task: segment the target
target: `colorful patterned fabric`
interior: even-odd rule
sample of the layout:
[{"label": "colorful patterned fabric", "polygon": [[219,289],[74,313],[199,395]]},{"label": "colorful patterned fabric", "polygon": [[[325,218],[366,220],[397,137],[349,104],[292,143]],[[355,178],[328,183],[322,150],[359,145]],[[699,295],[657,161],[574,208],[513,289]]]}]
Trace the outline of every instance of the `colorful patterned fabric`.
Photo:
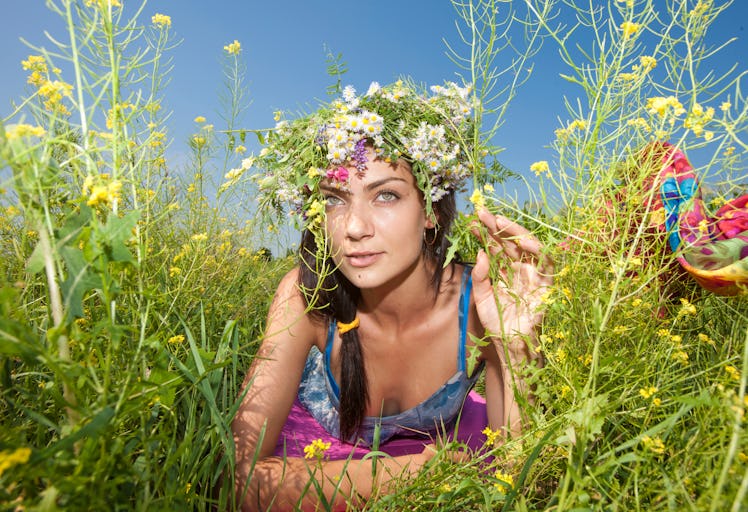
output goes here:
[{"label": "colorful patterned fabric", "polygon": [[677,256],[678,262],[701,286],[719,295],[734,295],[748,291],[748,195],[744,195],[727,202],[710,216],[702,198],[696,174],[683,152],[666,142],[652,144],[648,149],[659,158],[663,165],[655,182],[659,188],[659,193],[652,205],[655,215],[660,209],[665,214],[662,227],[667,232],[669,247]]}]

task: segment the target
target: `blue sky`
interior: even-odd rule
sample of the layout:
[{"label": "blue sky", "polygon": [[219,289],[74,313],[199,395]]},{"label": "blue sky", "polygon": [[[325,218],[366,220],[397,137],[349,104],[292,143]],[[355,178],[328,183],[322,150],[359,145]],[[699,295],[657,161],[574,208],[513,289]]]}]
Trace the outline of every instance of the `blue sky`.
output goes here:
[{"label": "blue sky", "polygon": [[[155,12],[171,15],[172,29],[183,42],[173,51],[174,68],[166,95],[166,108],[173,111],[169,134],[176,139],[171,151],[178,152],[194,128],[193,118],[201,114],[220,128],[218,116],[222,76],[220,62],[223,46],[237,39],[242,43],[242,56],[246,63],[250,103],[241,124],[249,128],[272,126],[274,110],[309,110],[317,98],[323,98],[330,79],[326,74],[324,44],[336,53],[340,52],[349,69],[343,80],[362,92],[372,80],[385,84],[404,74],[429,84],[455,78],[456,66],[446,57],[443,38],[456,41],[455,14],[449,0],[380,0],[372,3],[334,0],[287,0],[283,1],[229,0],[198,1],[176,0],[151,0],[144,9],[142,18],[146,23]],[[509,168],[527,175],[530,163],[551,157],[547,147],[561,119],[568,119],[563,106],[563,93],[573,97],[576,91],[558,76],[565,71],[553,44],[548,43],[537,57],[532,78],[519,90],[495,143],[506,149],[500,158]],[[21,37],[34,44],[50,47],[44,36],[45,29],[58,38],[64,39],[63,25],[57,16],[48,11],[41,0],[3,0],[4,23],[0,35],[3,50],[0,54],[0,116],[10,113],[10,101],[19,99],[25,88],[25,74],[19,62],[32,52],[20,41]],[[748,35],[745,30],[748,8],[747,0],[736,0],[713,28],[709,38],[717,44],[734,36],[739,39],[712,62],[717,71],[735,63],[745,70],[748,58]],[[135,5],[136,0],[124,0],[125,4]]]}]

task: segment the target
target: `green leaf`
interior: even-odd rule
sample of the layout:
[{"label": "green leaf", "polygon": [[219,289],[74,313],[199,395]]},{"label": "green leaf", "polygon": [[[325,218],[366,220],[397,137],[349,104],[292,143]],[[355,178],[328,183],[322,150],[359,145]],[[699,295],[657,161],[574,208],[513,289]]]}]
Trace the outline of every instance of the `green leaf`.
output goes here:
[{"label": "green leaf", "polygon": [[132,237],[132,232],[140,216],[140,212],[136,210],[129,213],[122,217],[118,217],[110,214],[101,232],[104,239],[104,243],[111,249],[111,257],[113,261],[119,261],[133,263],[134,259],[132,254],[126,245],[126,241]]},{"label": "green leaf", "polygon": [[26,266],[27,270],[30,274],[34,275],[40,272],[44,269],[44,256],[43,251],[41,247],[41,243],[39,241],[36,245],[30,257],[28,258]]},{"label": "green leaf", "polygon": [[60,253],[67,267],[67,277],[60,287],[63,295],[65,308],[73,317],[84,317],[82,303],[84,294],[91,289],[101,288],[102,284],[100,276],[95,273],[92,268],[86,261],[81,250],[73,247],[64,247],[60,249]]},{"label": "green leaf", "polygon": [[31,334],[30,329],[27,325],[8,318],[0,317],[0,354],[11,356],[19,356],[27,362],[33,362],[42,352],[41,348]]},{"label": "green leaf", "polygon": [[478,363],[478,360],[481,353],[481,348],[489,345],[490,341],[479,338],[471,333],[468,333],[469,338],[475,344],[466,348],[468,353],[466,358],[467,370],[468,376],[472,376],[475,369]]},{"label": "green leaf", "polygon": [[106,428],[115,414],[114,408],[109,406],[99,412],[87,423],[78,430],[60,440],[54,444],[39,452],[39,460],[49,457],[59,451],[70,449],[78,441],[84,439],[91,439],[95,438],[97,434]]}]

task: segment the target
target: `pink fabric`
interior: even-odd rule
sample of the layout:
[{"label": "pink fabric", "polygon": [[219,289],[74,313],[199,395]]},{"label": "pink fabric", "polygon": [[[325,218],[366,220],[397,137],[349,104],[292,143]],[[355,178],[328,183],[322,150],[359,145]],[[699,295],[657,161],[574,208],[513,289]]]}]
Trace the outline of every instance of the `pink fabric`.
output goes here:
[{"label": "pink fabric", "polygon": [[[347,444],[329,434],[310,414],[296,399],[282,430],[273,455],[304,458],[304,448],[317,438],[331,444],[325,455],[331,460],[347,459],[350,455],[353,459],[360,459],[371,450],[364,447]],[[457,427],[448,432],[450,438],[455,438],[453,430],[457,430],[456,440],[464,443],[472,450],[479,450],[485,442],[485,436],[482,432],[488,424],[485,399],[472,390],[466,398]],[[398,436],[380,446],[379,450],[393,456],[420,453],[425,445],[438,440]]]}]

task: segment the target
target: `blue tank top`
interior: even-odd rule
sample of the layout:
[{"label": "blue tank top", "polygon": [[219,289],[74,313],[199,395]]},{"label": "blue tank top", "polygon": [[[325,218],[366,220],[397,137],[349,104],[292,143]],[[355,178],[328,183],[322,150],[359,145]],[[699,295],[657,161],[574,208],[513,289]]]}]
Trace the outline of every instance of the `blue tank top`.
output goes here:
[{"label": "blue tank top", "polygon": [[[466,364],[466,343],[470,296],[472,284],[469,267],[466,267],[462,277],[459,305],[458,371],[452,377],[428,398],[414,407],[392,416],[364,417],[357,436],[347,441],[352,443],[358,441],[366,446],[372,446],[377,427],[379,431],[379,444],[383,443],[395,436],[420,437],[429,437],[453,426],[465,398],[476,382],[484,365],[483,361],[472,375],[467,375]],[[330,370],[330,358],[336,327],[335,321],[330,323],[324,355],[315,345],[311,350],[305,365],[298,393],[298,399],[322,427],[335,437],[340,438],[339,397],[339,388]]]}]

